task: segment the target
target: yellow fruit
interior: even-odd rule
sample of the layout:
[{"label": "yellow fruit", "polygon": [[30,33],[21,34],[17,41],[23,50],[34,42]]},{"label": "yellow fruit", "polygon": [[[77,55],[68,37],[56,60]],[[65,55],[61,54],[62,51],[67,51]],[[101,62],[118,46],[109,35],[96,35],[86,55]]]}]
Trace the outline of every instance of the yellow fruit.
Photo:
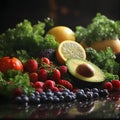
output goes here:
[{"label": "yellow fruit", "polygon": [[77,42],[69,40],[65,41],[64,41],[60,43],[57,50],[56,51],[56,57],[58,61],[62,64],[66,64],[64,63],[68,60],[67,59],[71,58],[75,58],[86,59],[86,54],[85,49],[81,46],[83,45],[81,45]]},{"label": "yellow fruit", "polygon": [[98,42],[94,42],[90,47],[91,47],[97,50],[98,51],[102,50],[106,50],[107,47],[111,47],[111,48],[115,53],[119,53],[120,51],[120,40],[118,39],[114,40],[106,40]]},{"label": "yellow fruit", "polygon": [[75,35],[73,31],[68,27],[64,26],[58,26],[51,28],[48,32],[48,34],[53,34],[51,35],[55,36],[56,41],[60,43],[63,41],[68,40],[76,41],[75,40]]}]

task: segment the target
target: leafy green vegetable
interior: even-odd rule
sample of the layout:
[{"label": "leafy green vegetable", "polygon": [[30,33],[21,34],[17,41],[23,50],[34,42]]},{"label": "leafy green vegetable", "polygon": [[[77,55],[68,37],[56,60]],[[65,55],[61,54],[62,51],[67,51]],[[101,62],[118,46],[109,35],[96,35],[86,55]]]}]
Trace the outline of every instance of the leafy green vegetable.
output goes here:
[{"label": "leafy green vegetable", "polygon": [[109,19],[105,16],[100,14],[101,13],[97,13],[95,17],[93,18],[91,23],[85,28],[81,26],[76,26],[76,29],[75,34],[78,42],[84,41],[85,44],[89,46],[93,43],[93,42],[98,41],[113,39],[120,38],[120,21],[116,21]]},{"label": "leafy green vegetable", "polygon": [[[46,31],[45,27],[52,26],[55,24],[53,22],[49,17],[42,22],[38,21],[38,23],[34,25],[33,26],[29,20],[27,20],[27,19],[20,23],[19,23],[14,27],[16,28],[6,30],[5,33],[0,34],[0,57],[7,56],[14,56],[21,60],[24,64],[28,59],[35,57],[33,58],[37,58],[40,53],[40,50],[51,48],[53,49],[57,49],[58,45],[59,45],[54,36],[45,33]],[[0,95],[6,96],[10,96],[11,98],[11,93],[13,89],[17,87],[21,88],[24,93],[28,94],[33,91],[34,91],[34,89],[30,84],[30,79],[28,73],[23,73],[19,71],[11,70],[10,70],[5,73],[0,72]]]},{"label": "leafy green vegetable", "polygon": [[119,79],[119,76],[118,76],[120,69],[120,64],[115,61],[116,56],[115,55],[115,54],[109,46],[106,50],[107,51],[100,50],[102,51],[97,52],[95,49],[91,48],[86,48],[87,59],[95,64],[104,71],[105,75],[106,75],[106,79],[110,80],[115,79]]},{"label": "leafy green vegetable", "polygon": [[10,70],[6,73],[1,73],[0,71],[0,86],[1,90],[0,91],[0,95],[9,96],[7,97],[12,97],[12,93],[11,95],[13,89],[18,87],[22,89],[23,93],[29,94],[29,93],[34,91],[34,88],[30,85],[30,81],[28,73],[24,73],[24,75],[21,71],[11,70]]},{"label": "leafy green vegetable", "polygon": [[54,26],[54,22],[53,19],[52,19],[48,17],[44,19],[45,22],[47,26],[53,27]]},{"label": "leafy green vegetable", "polygon": [[22,22],[17,24],[15,28],[11,29],[10,28],[0,35],[0,54],[1,56],[10,55],[11,57],[11,52],[13,56],[16,52],[17,51],[21,50],[25,50],[28,54],[28,55],[33,57],[38,55],[41,49],[50,48],[56,49],[58,47],[58,43],[52,35],[45,35],[45,31],[46,23],[48,26],[48,23],[52,21],[45,19],[47,23],[38,21],[38,23],[34,25],[32,25],[30,21],[26,20],[25,20]]}]

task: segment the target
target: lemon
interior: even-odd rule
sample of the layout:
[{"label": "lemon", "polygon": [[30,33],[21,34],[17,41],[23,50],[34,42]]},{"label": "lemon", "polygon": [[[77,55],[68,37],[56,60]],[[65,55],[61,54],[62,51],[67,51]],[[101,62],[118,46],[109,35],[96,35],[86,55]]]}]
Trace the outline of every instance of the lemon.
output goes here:
[{"label": "lemon", "polygon": [[84,48],[83,49],[82,45],[75,41],[67,40],[68,41],[64,41],[60,43],[57,50],[56,51],[56,57],[59,63],[60,62],[62,64],[66,64],[64,63],[68,60],[67,59],[71,58],[75,58],[86,59],[86,52]]},{"label": "lemon", "polygon": [[48,34],[52,34],[55,38],[57,42],[61,43],[63,41],[70,40],[75,41],[75,35],[71,28],[70,28],[66,26],[56,26],[52,28],[48,31]]},{"label": "lemon", "polygon": [[110,47],[113,51],[115,53],[119,53],[120,51],[120,40],[118,39],[110,39],[112,40],[107,40],[95,42],[89,47],[91,47],[98,51],[102,50],[106,50],[107,47]]}]

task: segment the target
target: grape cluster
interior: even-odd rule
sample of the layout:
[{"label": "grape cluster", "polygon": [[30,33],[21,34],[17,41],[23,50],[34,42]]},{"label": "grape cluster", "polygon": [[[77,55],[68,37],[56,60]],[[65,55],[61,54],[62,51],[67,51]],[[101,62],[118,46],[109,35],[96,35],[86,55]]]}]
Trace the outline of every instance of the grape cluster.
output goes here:
[{"label": "grape cluster", "polygon": [[55,58],[55,50],[51,48],[46,49],[40,50],[39,58],[40,56],[40,58],[45,57],[46,57],[51,60],[54,60]]},{"label": "grape cluster", "polygon": [[83,89],[79,89],[75,92],[71,91],[68,89],[64,89],[63,91],[59,92],[54,92],[49,89],[48,89],[45,91],[41,93],[40,93],[37,91],[36,91],[32,93],[30,93],[30,95],[23,94],[20,96],[18,96],[14,98],[14,102],[19,104],[22,103],[36,104],[47,103],[54,103],[67,102],[71,102],[76,100],[77,101],[89,101],[96,100],[102,97],[106,97],[110,94],[109,93],[107,89],[99,89],[95,88],[89,89],[90,88],[87,88]]}]

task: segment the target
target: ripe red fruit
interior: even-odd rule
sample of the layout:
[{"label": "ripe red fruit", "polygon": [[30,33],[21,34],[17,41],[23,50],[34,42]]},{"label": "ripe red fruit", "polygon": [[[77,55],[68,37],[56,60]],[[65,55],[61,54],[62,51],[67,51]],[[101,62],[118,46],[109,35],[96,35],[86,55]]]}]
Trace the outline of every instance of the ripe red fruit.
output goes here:
[{"label": "ripe red fruit", "polygon": [[113,90],[113,86],[111,82],[105,82],[103,86],[103,88],[109,90],[107,91],[112,91]]},{"label": "ripe red fruit", "polygon": [[43,87],[45,88],[43,89],[51,89],[55,87],[55,81],[51,80],[46,80]]},{"label": "ripe red fruit", "polygon": [[[120,99],[120,92],[119,91],[117,92],[118,91],[114,92],[113,93],[109,95],[109,98],[113,101],[119,101]],[[118,104],[119,104],[119,103],[118,102]]]},{"label": "ripe red fruit", "polygon": [[71,91],[75,93],[79,91],[79,88],[75,88]]},{"label": "ripe red fruit", "polygon": [[60,80],[61,76],[61,74],[59,70],[58,69],[54,69],[54,70],[51,77],[55,82],[58,82]]},{"label": "ripe red fruit", "polygon": [[67,67],[64,65],[60,66],[59,65],[59,69],[62,76],[63,75],[67,73]]},{"label": "ripe red fruit", "polygon": [[34,88],[35,87],[33,82],[30,82],[30,85]]},{"label": "ripe red fruit", "polygon": [[54,92],[59,92],[59,88],[57,87],[53,87],[50,89]]},{"label": "ripe red fruit", "polygon": [[42,68],[43,69],[39,69],[38,72],[38,79],[41,81],[46,81],[48,78],[48,73],[46,69]]},{"label": "ripe red fruit", "polygon": [[44,92],[43,91],[43,89],[41,88],[36,88],[35,90],[39,92],[40,93]]},{"label": "ripe red fruit", "polygon": [[33,72],[29,74],[30,79],[31,80],[29,81],[34,83],[38,81],[38,74],[35,72]]},{"label": "ripe red fruit", "polygon": [[20,88],[14,88],[12,92],[13,97],[20,96],[22,93],[22,89]]},{"label": "ripe red fruit", "polygon": [[38,68],[38,63],[35,59],[31,59],[27,61],[24,65],[25,71],[29,72],[32,73],[30,72],[35,72]]},{"label": "ripe red fruit", "polygon": [[58,88],[60,92],[63,92],[65,89],[66,88],[60,87]]},{"label": "ripe red fruit", "polygon": [[44,82],[38,81],[36,83],[35,81],[34,87],[37,88],[43,88]]},{"label": "ripe red fruit", "polygon": [[43,62],[49,65],[50,65],[50,60],[48,58],[44,57],[42,57],[41,60],[41,62]]},{"label": "ripe red fruit", "polygon": [[120,90],[120,81],[118,80],[112,80],[113,89],[116,90]]},{"label": "ripe red fruit", "polygon": [[62,79],[60,81],[59,79],[59,84],[64,86],[66,88],[70,90],[74,89],[73,88],[73,86],[69,81]]},{"label": "ripe red fruit", "polygon": [[17,58],[15,57],[11,58],[8,56],[4,57],[3,56],[0,60],[0,71],[2,72],[6,72],[10,69],[18,70],[23,71],[23,65],[21,61]]}]

